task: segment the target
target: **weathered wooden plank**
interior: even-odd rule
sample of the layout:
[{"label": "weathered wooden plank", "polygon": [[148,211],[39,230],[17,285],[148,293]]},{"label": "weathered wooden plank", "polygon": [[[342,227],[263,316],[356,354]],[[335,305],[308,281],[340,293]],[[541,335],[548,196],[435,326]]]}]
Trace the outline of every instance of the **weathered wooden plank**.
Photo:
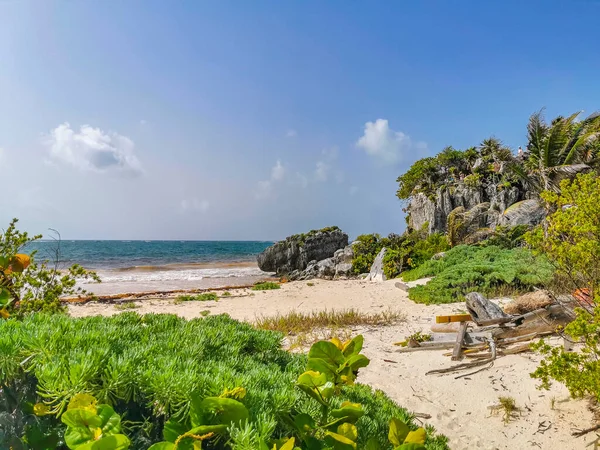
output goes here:
[{"label": "weathered wooden plank", "polygon": [[464,339],[468,323],[469,322],[463,321],[461,324],[457,337],[454,348],[451,360],[456,361],[461,359],[461,353]]},{"label": "weathered wooden plank", "polygon": [[441,323],[463,322],[472,320],[472,318],[470,314],[460,314],[456,315],[448,315],[436,316],[436,323],[440,324]]}]

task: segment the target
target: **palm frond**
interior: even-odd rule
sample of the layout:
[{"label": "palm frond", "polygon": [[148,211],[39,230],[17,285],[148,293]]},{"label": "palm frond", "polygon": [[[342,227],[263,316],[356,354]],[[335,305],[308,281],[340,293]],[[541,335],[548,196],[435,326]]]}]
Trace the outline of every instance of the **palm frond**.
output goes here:
[{"label": "palm frond", "polygon": [[543,109],[531,115],[527,126],[528,136],[528,143],[527,148],[530,153],[530,155],[536,162],[541,156],[543,151],[544,143],[548,128],[544,120],[543,113],[544,109]]},{"label": "palm frond", "polygon": [[542,182],[537,174],[532,174],[527,171],[525,167],[520,164],[516,161],[511,161],[513,162],[509,162],[507,168],[515,174],[521,181],[524,185],[528,186],[533,190],[537,192],[542,192],[543,188]]},{"label": "palm frond", "polygon": [[583,158],[583,153],[587,150],[596,146],[597,142],[600,138],[600,131],[594,131],[580,136],[571,146],[568,154],[564,157],[563,162],[565,164],[571,164],[585,160],[587,160],[590,158]]},{"label": "palm frond", "polygon": [[544,165],[546,168],[561,164],[560,158],[563,153],[566,146],[570,139],[572,124],[575,118],[581,113],[577,112],[566,118],[555,119],[549,131],[548,137],[545,143],[543,157],[542,157]]}]

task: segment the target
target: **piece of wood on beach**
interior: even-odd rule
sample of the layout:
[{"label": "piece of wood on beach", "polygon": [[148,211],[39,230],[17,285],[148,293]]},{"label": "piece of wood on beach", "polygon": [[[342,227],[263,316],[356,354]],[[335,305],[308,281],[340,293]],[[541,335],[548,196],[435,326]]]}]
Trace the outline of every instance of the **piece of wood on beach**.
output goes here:
[{"label": "piece of wood on beach", "polygon": [[471,315],[469,314],[458,314],[454,315],[446,315],[436,316],[436,324],[450,323],[471,321],[472,319]]},{"label": "piece of wood on beach", "polygon": [[466,295],[466,307],[472,317],[472,320],[479,326],[506,323],[512,321],[512,316],[505,313],[499,306],[485,298],[481,293],[473,292]]},{"label": "piece of wood on beach", "polygon": [[456,361],[461,359],[461,354],[468,323],[467,321],[460,322],[460,327],[455,344],[451,360]]}]

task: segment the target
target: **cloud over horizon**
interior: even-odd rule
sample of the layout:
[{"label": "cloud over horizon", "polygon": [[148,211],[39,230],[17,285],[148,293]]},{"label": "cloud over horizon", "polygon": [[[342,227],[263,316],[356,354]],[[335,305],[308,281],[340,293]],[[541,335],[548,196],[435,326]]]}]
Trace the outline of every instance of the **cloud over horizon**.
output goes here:
[{"label": "cloud over horizon", "polygon": [[134,142],[127,137],[114,132],[104,132],[99,128],[95,128],[89,125],[81,125],[79,132],[74,131],[67,121],[53,129],[44,141],[49,150],[50,158],[53,162],[63,163],[84,171],[105,172],[113,170],[135,174],[139,174],[143,172],[141,164],[134,152]]},{"label": "cloud over horizon", "polygon": [[[402,161],[408,154],[417,150],[420,152],[426,150],[427,146],[424,142],[418,142],[414,143],[409,136],[400,131],[395,131],[390,128],[387,119],[378,119],[374,122],[366,122],[363,136],[359,138],[356,145],[364,150],[369,155],[375,158],[382,163],[388,165],[392,165]],[[410,154],[411,158],[415,155]]]}]

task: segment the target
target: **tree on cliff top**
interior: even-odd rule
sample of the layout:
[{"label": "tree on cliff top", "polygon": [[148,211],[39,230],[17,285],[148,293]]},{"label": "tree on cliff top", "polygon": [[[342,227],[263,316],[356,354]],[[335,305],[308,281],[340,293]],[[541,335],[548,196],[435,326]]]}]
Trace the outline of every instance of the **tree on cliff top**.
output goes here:
[{"label": "tree on cliff top", "polygon": [[531,115],[527,128],[528,134],[527,156],[523,167],[516,164],[512,166],[513,171],[538,193],[547,190],[555,192],[560,192],[560,182],[564,179],[570,179],[576,174],[598,166],[598,154],[600,150],[600,113],[595,113],[580,121],[576,120],[580,112],[575,113],[567,117],[558,116],[549,124],[544,120],[543,109]]}]

